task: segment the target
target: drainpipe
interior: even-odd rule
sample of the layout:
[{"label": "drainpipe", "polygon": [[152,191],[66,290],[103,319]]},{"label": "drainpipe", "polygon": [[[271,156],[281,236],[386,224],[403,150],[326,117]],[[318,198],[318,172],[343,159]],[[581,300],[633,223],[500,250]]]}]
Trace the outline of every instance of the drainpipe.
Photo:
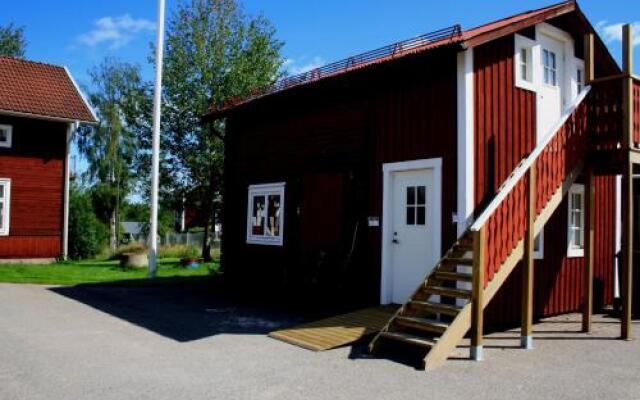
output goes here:
[{"label": "drainpipe", "polygon": [[71,146],[73,135],[79,124],[77,121],[73,123],[69,123],[66,136],[66,138],[64,172],[64,191],[63,214],[62,250],[62,260],[68,260],[68,240],[69,218],[70,183],[70,170]]}]

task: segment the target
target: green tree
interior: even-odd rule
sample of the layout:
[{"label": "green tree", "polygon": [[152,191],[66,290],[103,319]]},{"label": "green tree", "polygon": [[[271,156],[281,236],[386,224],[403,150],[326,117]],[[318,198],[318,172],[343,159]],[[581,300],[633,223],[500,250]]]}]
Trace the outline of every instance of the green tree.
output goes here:
[{"label": "green tree", "polygon": [[100,122],[95,131],[79,135],[78,146],[81,153],[87,158],[89,166],[87,172],[88,177],[93,187],[92,195],[94,206],[99,215],[110,226],[110,247],[115,250],[118,245],[120,221],[119,210],[121,202],[130,192],[138,175],[134,162],[140,145],[139,130],[148,124],[148,97],[145,85],[141,80],[139,66],[108,58],[89,72],[94,89],[90,94],[91,101],[97,110]]},{"label": "green tree", "polygon": [[0,56],[7,56],[19,58],[24,58],[26,47],[26,42],[24,38],[24,27],[16,27],[11,23],[6,26],[0,26]]},{"label": "green tree", "polygon": [[203,243],[203,258],[210,259],[209,235],[215,214],[214,207],[219,204],[224,152],[224,121],[203,125],[200,120],[212,103],[219,104],[232,97],[248,95],[254,90],[272,83],[279,77],[283,60],[280,54],[282,43],[275,38],[275,30],[267,19],[261,16],[247,16],[235,0],[192,0],[180,4],[168,21],[164,79],[163,140],[162,185],[165,189],[165,195],[178,205],[187,192],[199,198],[207,221]]},{"label": "green tree", "polygon": [[107,240],[107,227],[99,221],[94,212],[92,205],[90,194],[80,191],[77,187],[72,187],[70,194],[69,237],[69,256],[73,259],[84,259],[93,257],[101,251]]}]

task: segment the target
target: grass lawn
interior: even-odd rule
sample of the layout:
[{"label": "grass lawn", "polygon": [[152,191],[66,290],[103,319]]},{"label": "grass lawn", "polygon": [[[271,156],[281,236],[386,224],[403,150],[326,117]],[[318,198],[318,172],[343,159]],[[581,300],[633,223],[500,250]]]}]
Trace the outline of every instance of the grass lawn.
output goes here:
[{"label": "grass lawn", "polygon": [[9,283],[21,283],[67,285],[111,283],[127,285],[162,283],[173,281],[200,279],[206,279],[216,274],[219,266],[217,262],[206,264],[202,264],[196,269],[181,267],[178,259],[160,259],[158,263],[157,279],[153,281],[148,280],[148,269],[121,269],[117,260],[90,260],[74,262],[62,262],[51,264],[0,264],[0,282]]}]

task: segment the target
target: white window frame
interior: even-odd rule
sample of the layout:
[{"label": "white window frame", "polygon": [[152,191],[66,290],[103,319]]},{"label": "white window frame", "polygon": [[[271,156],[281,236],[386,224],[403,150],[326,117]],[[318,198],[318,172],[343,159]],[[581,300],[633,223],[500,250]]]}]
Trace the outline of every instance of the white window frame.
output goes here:
[{"label": "white window frame", "polygon": [[0,124],[0,130],[6,130],[7,132],[7,140],[3,141],[0,141],[0,148],[11,148],[12,146],[12,137],[13,129],[12,125]]},{"label": "white window frame", "polygon": [[572,82],[574,86],[573,93],[574,94],[573,98],[576,98],[580,93],[586,87],[585,78],[585,65],[583,60],[576,58],[574,60],[574,70],[575,76]]},{"label": "white window frame", "polygon": [[[253,185],[249,185],[248,190],[247,221],[247,229],[246,242],[249,244],[253,244],[277,246],[282,246],[283,244],[285,213],[285,185],[284,181],[279,183],[273,183]],[[270,195],[280,195],[280,226],[280,231],[278,236],[257,235],[253,234],[252,224],[253,212],[252,208],[254,203],[253,199],[258,196],[265,196],[265,198]]]},{"label": "white window frame", "polygon": [[[539,46],[536,41],[533,40],[521,35],[515,34],[515,40],[514,73],[516,86],[523,89],[531,91],[537,91],[537,78],[539,61],[538,60]],[[522,56],[521,56],[523,49],[527,55],[526,63],[528,75],[524,77],[522,75]]]},{"label": "white window frame", "polygon": [[[536,237],[534,241],[534,251],[533,255],[534,259],[539,260],[543,259],[544,257],[544,228],[543,228]],[[538,240],[538,247],[536,250],[535,241],[536,240]]]},{"label": "white window frame", "polygon": [[0,230],[0,236],[8,236],[10,231],[10,219],[11,179],[5,178],[0,178],[0,186],[4,186],[4,197],[0,197],[0,203],[3,203],[3,213],[0,217],[2,220],[2,227]]},{"label": "white window frame", "polygon": [[[585,233],[585,213],[586,209],[585,202],[585,186],[582,184],[573,184],[568,193],[567,235],[567,257],[584,257]],[[576,246],[571,243],[571,231],[577,229],[578,229],[581,237],[582,246]],[[579,227],[575,227],[571,225],[571,218],[572,210],[577,207],[580,210]],[[573,204],[573,194],[580,194],[581,204],[577,205]]]}]

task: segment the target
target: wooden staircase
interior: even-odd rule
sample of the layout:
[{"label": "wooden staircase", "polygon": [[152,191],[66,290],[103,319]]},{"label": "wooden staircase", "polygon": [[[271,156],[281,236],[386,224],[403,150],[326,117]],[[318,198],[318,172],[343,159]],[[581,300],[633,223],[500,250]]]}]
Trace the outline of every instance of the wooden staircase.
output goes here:
[{"label": "wooden staircase", "polygon": [[[429,350],[424,359],[424,370],[431,370],[443,364],[454,349],[472,327],[472,311],[474,299],[484,309],[525,254],[525,242],[527,229],[532,230],[534,237],[541,231],[583,169],[586,137],[585,112],[585,92],[577,101],[571,113],[564,116],[554,134],[544,141],[517,167],[499,190],[493,202],[477,217],[475,222],[446,253],[427,277],[370,343],[369,350],[374,353],[384,341],[400,342]],[[533,214],[529,228],[523,228],[526,210],[513,211],[520,208],[530,209]],[[535,180],[536,170],[542,179]],[[485,258],[486,250],[492,254]],[[523,197],[531,202],[528,206]]]}]

